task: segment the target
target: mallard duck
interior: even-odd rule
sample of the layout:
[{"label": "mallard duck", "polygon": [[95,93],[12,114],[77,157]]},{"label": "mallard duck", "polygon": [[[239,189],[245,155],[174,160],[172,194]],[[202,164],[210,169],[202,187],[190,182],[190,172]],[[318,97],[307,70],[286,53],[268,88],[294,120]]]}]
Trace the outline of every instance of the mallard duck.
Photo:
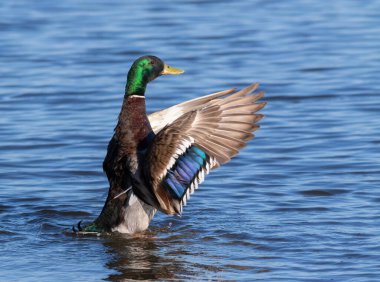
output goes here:
[{"label": "mallard duck", "polygon": [[80,223],[72,229],[78,233],[88,233],[117,232],[133,234],[146,230],[157,210],[169,215],[181,215],[183,209],[192,194],[210,171],[226,163],[244,147],[248,141],[255,136],[251,133],[259,128],[258,122],[264,115],[256,113],[267,104],[256,102],[264,96],[263,92],[251,94],[257,89],[258,84],[253,84],[239,91],[229,89],[188,101],[149,115],[146,112],[145,95],[147,83],[162,75],[177,75],[185,72],[180,69],[171,67],[155,56],[144,56],[137,59],[129,69],[123,102],[114,134],[109,143],[103,166],[110,185],[107,199],[98,219],[83,228]]}]

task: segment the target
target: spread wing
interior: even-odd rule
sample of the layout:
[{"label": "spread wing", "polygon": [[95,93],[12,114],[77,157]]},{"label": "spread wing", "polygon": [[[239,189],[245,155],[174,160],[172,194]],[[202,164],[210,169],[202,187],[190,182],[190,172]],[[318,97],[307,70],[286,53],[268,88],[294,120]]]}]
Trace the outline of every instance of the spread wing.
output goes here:
[{"label": "spread wing", "polygon": [[238,153],[241,148],[245,146],[246,142],[255,136],[251,133],[259,127],[256,123],[264,116],[257,113],[267,103],[255,103],[263,96],[263,92],[251,95],[258,85],[254,84],[242,90],[232,94],[233,90],[228,90],[221,94],[185,113],[166,125],[157,134],[147,153],[147,160],[145,170],[146,175],[159,202],[161,210],[169,214],[180,214],[189,197],[203,180],[205,175],[211,170],[227,162]]}]

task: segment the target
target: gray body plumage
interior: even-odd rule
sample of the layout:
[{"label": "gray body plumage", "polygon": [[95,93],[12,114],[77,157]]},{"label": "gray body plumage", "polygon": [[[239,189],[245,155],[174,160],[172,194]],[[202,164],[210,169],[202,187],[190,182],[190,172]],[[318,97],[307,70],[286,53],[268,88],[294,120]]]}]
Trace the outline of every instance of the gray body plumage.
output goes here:
[{"label": "gray body plumage", "polygon": [[121,222],[116,226],[112,228],[112,231],[116,231],[122,233],[134,234],[135,233],[141,232],[147,229],[157,210],[153,207],[145,203],[141,200],[134,194],[132,190],[128,192],[127,199],[123,208],[123,214]]}]

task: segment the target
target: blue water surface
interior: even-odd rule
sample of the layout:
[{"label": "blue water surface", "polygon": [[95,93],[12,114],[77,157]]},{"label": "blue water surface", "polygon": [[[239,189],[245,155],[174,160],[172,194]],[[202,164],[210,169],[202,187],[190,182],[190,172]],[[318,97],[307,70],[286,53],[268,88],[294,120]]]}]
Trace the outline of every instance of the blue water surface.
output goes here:
[{"label": "blue water surface", "polygon": [[[276,281],[380,281],[380,1],[327,1],[144,1],[31,1],[2,1],[0,10],[0,281],[127,281],[135,279],[147,280]],[[118,234],[106,237],[77,237],[64,232],[80,220],[90,221],[98,215],[107,194],[107,180],[102,171],[102,162],[120,110],[127,71],[134,60],[143,54],[155,54],[171,65],[187,70],[182,76],[160,78],[149,85],[147,93],[148,110],[152,112],[192,98],[232,87],[242,88],[258,80],[269,104],[263,111],[266,116],[256,137],[233,161],[210,174],[191,199],[181,218],[157,215],[147,233],[136,238]]]}]

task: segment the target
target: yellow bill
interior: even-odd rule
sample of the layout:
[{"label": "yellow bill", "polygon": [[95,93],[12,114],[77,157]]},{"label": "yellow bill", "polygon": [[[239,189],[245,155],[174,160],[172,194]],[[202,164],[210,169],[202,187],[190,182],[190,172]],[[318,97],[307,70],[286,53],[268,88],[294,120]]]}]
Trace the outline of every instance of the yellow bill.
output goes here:
[{"label": "yellow bill", "polygon": [[164,64],[164,68],[162,72],[159,74],[164,75],[168,75],[170,74],[174,75],[178,75],[184,73],[184,70],[180,70],[182,69],[172,67],[166,64]]}]

